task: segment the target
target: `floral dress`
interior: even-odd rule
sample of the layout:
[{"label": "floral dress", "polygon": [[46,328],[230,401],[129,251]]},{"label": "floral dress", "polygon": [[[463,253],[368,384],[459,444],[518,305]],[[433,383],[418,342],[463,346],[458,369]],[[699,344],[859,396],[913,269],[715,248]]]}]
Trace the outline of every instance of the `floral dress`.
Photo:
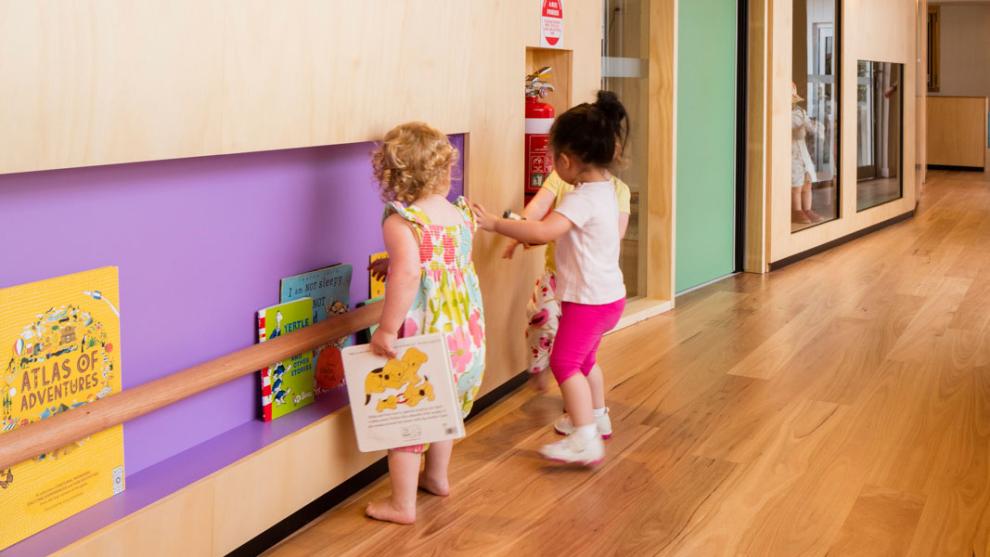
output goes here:
[{"label": "floral dress", "polygon": [[440,333],[445,335],[455,382],[461,401],[462,413],[465,417],[469,414],[482,382],[485,365],[485,331],[482,298],[478,277],[472,259],[472,243],[476,225],[472,212],[463,197],[458,199],[456,205],[464,219],[463,225],[447,226],[433,224],[425,213],[414,205],[406,206],[395,201],[387,205],[385,217],[396,213],[410,223],[420,246],[421,279],[419,289],[400,332],[401,337]]}]

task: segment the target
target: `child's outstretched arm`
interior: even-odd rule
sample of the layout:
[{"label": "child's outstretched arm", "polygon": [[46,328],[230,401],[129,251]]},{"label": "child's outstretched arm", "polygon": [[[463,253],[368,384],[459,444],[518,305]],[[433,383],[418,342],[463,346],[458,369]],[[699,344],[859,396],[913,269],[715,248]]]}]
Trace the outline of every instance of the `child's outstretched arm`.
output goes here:
[{"label": "child's outstretched arm", "polygon": [[527,244],[543,244],[553,241],[567,233],[573,226],[570,220],[556,212],[551,212],[541,220],[525,221],[517,221],[501,218],[488,212],[480,205],[474,203],[473,208],[477,218],[478,226],[484,230],[498,233]]},{"label": "child's outstretched arm", "polygon": [[[546,188],[541,188],[525,207],[522,212],[522,217],[527,220],[541,220],[551,211],[555,198],[555,194]],[[503,253],[503,258],[510,259],[514,256],[515,249],[519,246],[520,241],[512,239]]]},{"label": "child's outstretched arm", "polygon": [[535,196],[526,205],[522,212],[522,216],[527,220],[540,220],[546,217],[550,212],[553,206],[555,194],[545,188],[541,188]]},{"label": "child's outstretched arm", "polygon": [[627,231],[630,218],[630,213],[619,212],[619,238],[620,240],[624,238]]},{"label": "child's outstretched arm", "polygon": [[420,271],[418,255],[418,244],[412,230],[403,218],[398,215],[390,215],[383,224],[383,237],[389,257],[388,282],[382,315],[379,326],[371,340],[371,348],[374,353],[392,358],[396,356],[394,342],[418,291],[420,279]]}]

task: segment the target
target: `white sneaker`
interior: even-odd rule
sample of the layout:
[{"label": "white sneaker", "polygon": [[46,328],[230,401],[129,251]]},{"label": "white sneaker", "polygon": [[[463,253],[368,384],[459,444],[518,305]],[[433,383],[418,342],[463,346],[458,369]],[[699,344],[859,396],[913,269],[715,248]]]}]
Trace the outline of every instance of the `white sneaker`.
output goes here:
[{"label": "white sneaker", "polygon": [[[613,431],[609,415],[607,408],[605,414],[601,416],[595,417],[595,422],[599,433],[603,439],[607,439],[611,438]],[[569,435],[573,433],[575,429],[568,414],[564,413],[554,422],[554,430],[561,435]]]},{"label": "white sneaker", "polygon": [[601,463],[605,455],[605,447],[600,437],[594,436],[587,440],[580,438],[577,434],[572,434],[560,441],[542,446],[540,451],[541,455],[550,460],[563,463],[576,464],[592,467]]}]

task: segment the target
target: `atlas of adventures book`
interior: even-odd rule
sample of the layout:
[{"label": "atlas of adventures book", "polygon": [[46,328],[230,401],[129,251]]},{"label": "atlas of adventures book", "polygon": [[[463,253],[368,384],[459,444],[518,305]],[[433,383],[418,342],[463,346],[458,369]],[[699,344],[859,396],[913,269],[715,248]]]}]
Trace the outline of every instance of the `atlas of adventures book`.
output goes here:
[{"label": "atlas of adventures book", "polygon": [[[284,303],[303,297],[313,298],[313,323],[321,322],[328,317],[345,313],[349,310],[350,290],[352,275],[352,266],[345,264],[338,264],[282,279],[280,287],[280,301]],[[350,336],[344,336],[332,343],[318,347],[313,354],[315,383],[314,392],[318,396],[340,386],[344,379],[343,364],[340,350],[351,343]]]},{"label": "atlas of adventures book", "polygon": [[[312,403],[314,399],[313,357],[312,352],[308,351],[275,363],[261,370],[262,417],[264,421],[271,421]],[[312,324],[312,298],[303,298],[291,302],[276,305],[260,310],[257,315],[258,341],[264,342],[292,332]]]},{"label": "atlas of adventures book", "polygon": [[[28,425],[83,406],[121,391],[120,327],[117,267],[107,267],[0,290],[0,437]],[[108,429],[0,471],[0,551],[34,534],[124,490],[124,456],[122,426],[115,426]]]}]

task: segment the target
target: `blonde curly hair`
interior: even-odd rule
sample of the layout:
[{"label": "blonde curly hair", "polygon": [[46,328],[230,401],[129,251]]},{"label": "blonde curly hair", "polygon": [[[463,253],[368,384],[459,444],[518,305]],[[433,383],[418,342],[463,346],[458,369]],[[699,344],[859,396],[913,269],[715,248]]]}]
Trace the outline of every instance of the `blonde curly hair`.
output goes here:
[{"label": "blonde curly hair", "polygon": [[458,152],[450,143],[446,135],[422,122],[411,122],[397,126],[387,133],[382,144],[372,154],[373,173],[379,184],[382,199],[387,202],[394,201],[409,204],[426,195],[434,193],[445,194],[450,186],[450,171],[458,159]]}]

